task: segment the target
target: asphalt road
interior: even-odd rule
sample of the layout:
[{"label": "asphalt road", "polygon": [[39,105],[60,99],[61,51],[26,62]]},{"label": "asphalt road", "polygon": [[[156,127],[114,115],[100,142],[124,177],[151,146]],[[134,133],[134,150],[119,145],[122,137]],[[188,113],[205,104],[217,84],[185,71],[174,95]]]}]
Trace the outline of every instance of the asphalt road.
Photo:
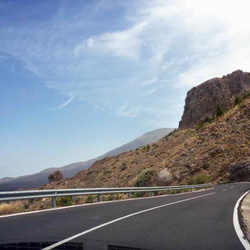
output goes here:
[{"label": "asphalt road", "polygon": [[[23,245],[23,249],[37,249],[45,247],[83,232],[85,233],[59,246],[57,249],[69,249],[74,246],[76,249],[93,250],[97,249],[104,250],[129,250],[186,249],[190,250],[196,249],[245,250],[236,234],[233,223],[233,211],[236,203],[240,196],[250,189],[250,183],[236,183],[234,184],[221,185],[209,190],[170,196],[165,196],[142,199],[88,205],[56,210],[10,217],[0,218],[0,249],[13,249],[10,244],[16,243],[19,246]],[[128,215],[130,216],[106,225],[104,224]],[[85,231],[103,224],[103,226],[90,232]]]}]

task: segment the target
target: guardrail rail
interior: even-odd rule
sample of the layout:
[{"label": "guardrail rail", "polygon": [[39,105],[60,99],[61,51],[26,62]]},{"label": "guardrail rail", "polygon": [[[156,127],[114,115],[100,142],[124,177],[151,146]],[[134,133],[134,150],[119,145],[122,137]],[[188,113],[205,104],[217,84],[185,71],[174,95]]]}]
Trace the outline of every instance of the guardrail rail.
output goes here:
[{"label": "guardrail rail", "polygon": [[213,184],[200,184],[196,185],[192,185],[172,186],[167,186],[145,187],[133,187],[111,188],[95,188],[73,189],[63,189],[43,190],[39,190],[17,191],[12,191],[0,192],[0,202],[10,201],[23,200],[33,199],[46,198],[52,198],[52,207],[56,207],[56,197],[70,196],[93,195],[97,195],[98,202],[102,201],[101,200],[101,195],[105,194],[124,193],[128,194],[129,199],[132,193],[143,192],[151,192],[162,191],[183,190],[188,190],[186,189],[192,190],[202,188],[211,188]]}]

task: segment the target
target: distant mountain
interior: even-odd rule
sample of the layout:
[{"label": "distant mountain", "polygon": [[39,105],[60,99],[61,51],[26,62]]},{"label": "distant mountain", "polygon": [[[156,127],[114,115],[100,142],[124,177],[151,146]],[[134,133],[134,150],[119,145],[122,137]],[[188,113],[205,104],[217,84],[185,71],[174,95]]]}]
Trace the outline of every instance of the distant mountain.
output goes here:
[{"label": "distant mountain", "polygon": [[[89,169],[81,171],[73,177],[66,180],[54,182],[39,188],[43,189],[64,188],[73,188],[118,187],[171,185],[190,184],[198,184],[208,182],[219,183],[223,182],[250,181],[250,84],[250,73],[244,73],[237,71],[219,80],[215,80],[220,88],[220,92],[215,88],[214,80],[205,82],[187,94],[189,96],[191,92],[194,99],[186,98],[185,111],[182,119],[181,128],[166,136],[158,141],[128,152],[124,152],[118,155],[106,158],[95,162]],[[206,112],[205,107],[206,103],[208,112],[205,117],[209,115],[208,119],[202,120],[203,116],[199,114],[200,110]],[[222,107],[216,112],[217,107],[213,105],[216,103]],[[210,95],[213,102],[208,99]],[[215,100],[213,96],[217,96]],[[224,104],[228,102],[228,106]]]},{"label": "distant mountain", "polygon": [[10,177],[6,177],[1,179],[0,178],[0,183],[3,182],[8,181],[14,179]]},{"label": "distant mountain", "polygon": [[120,153],[136,149],[140,147],[157,141],[165,136],[174,130],[173,128],[162,128],[149,132],[148,132],[132,141],[117,148],[108,152],[101,157],[103,158],[109,156],[114,156],[120,154]]},{"label": "distant mountain", "polygon": [[69,178],[73,176],[80,171],[88,168],[94,164],[98,160],[100,160],[110,156],[115,156],[121,153],[139,148],[140,147],[157,141],[165,136],[174,130],[173,128],[163,128],[148,132],[132,141],[93,159],[83,162],[79,162],[71,164],[58,168],[48,168],[38,173],[30,175],[20,176],[22,177],[11,178],[7,177],[0,180],[0,191],[16,190],[21,188],[25,189],[32,188],[36,188],[40,186],[44,185],[48,183],[48,175],[56,170],[60,170],[63,174],[64,178]]}]

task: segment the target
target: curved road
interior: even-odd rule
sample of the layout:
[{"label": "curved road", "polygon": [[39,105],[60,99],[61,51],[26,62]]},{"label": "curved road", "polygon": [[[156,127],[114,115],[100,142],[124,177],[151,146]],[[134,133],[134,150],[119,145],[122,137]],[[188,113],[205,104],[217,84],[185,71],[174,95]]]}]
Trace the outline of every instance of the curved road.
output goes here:
[{"label": "curved road", "polygon": [[[235,231],[233,223],[233,212],[236,202],[244,193],[250,189],[250,183],[232,183],[218,186],[213,189],[198,192],[123,201],[78,206],[62,209],[50,210],[22,215],[5,217],[0,217],[0,249],[40,249],[52,245],[58,243],[57,249],[112,250],[132,250],[183,249],[191,250],[196,249],[245,250]],[[11,248],[15,243],[19,248]]]}]

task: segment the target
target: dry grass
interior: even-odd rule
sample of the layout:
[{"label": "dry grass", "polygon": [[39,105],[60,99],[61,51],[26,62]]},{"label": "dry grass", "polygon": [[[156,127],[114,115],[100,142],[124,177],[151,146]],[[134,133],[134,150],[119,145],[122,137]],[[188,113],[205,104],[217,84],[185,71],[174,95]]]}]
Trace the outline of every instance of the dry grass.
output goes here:
[{"label": "dry grass", "polygon": [[24,212],[25,210],[22,202],[18,201],[17,202],[9,203],[11,204],[4,203],[0,204],[0,215],[3,215],[17,213]]}]

